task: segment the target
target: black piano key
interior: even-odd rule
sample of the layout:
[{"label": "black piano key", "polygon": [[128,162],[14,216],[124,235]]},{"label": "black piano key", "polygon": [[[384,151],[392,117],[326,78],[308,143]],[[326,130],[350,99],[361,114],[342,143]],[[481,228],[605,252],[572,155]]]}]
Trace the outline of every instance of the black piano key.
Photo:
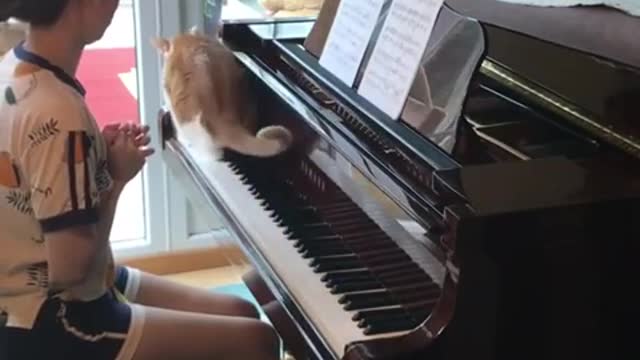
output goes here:
[{"label": "black piano key", "polygon": [[[366,294],[367,298],[357,297],[350,297],[346,307],[357,308],[364,306],[391,306],[400,302],[422,301],[432,293],[419,285],[434,283],[371,219],[342,192],[334,191],[320,204],[311,202],[305,194],[295,190],[296,186],[314,186],[306,182],[296,185],[301,179],[297,177],[289,179],[272,179],[263,175],[271,170],[267,162],[241,157],[241,164],[234,167],[242,178],[250,187],[251,193],[257,198],[276,224],[282,226],[303,257],[314,260],[309,264],[325,271],[322,279],[332,292],[352,292],[352,296]],[[387,318],[385,324],[375,323],[380,317],[370,318],[369,331],[375,332],[396,327],[399,315],[394,318]],[[407,290],[402,287],[413,284],[418,284],[417,289]],[[369,292],[381,288],[386,291]]]},{"label": "black piano key", "polygon": [[357,322],[366,318],[374,318],[376,317],[381,318],[388,315],[401,314],[409,314],[418,320],[422,321],[431,313],[433,308],[437,302],[437,300],[431,299],[430,300],[422,301],[391,308],[374,309],[362,310],[357,312],[353,315],[352,320]]},{"label": "black piano key", "polygon": [[350,248],[341,241],[333,239],[327,239],[323,241],[316,241],[317,238],[313,237],[305,238],[307,237],[300,237],[294,242],[294,246],[299,249],[306,249],[313,250],[318,249],[337,248],[348,249]]},{"label": "black piano key", "polygon": [[363,269],[365,268],[362,264],[359,259],[351,260],[345,260],[343,261],[338,258],[332,259],[328,258],[320,261],[317,265],[313,267],[313,271],[317,273],[322,273],[339,270],[352,270]]},{"label": "black piano key", "polygon": [[343,304],[343,308],[348,311],[365,309],[369,308],[378,307],[398,305],[396,301],[386,292],[365,292],[361,293],[344,294],[342,298],[339,299],[339,303]]},{"label": "black piano key", "polygon": [[387,308],[367,310],[358,311],[353,315],[352,320],[358,322],[364,319],[371,318],[382,318],[390,316],[403,315],[407,315],[407,311],[402,307],[395,307],[393,308]]},{"label": "black piano key", "polygon": [[398,312],[390,314],[369,316],[358,321],[358,327],[363,328],[367,328],[372,326],[376,326],[380,324],[397,322],[401,321],[407,324],[414,324],[418,322],[414,317],[409,314],[405,312]]},{"label": "black piano key", "polygon": [[365,335],[373,335],[392,332],[401,331],[408,331],[414,329],[418,324],[415,320],[411,319],[399,319],[392,321],[386,321],[376,322],[368,325],[364,332]]},{"label": "black piano key", "polygon": [[376,278],[371,272],[367,270],[359,270],[357,271],[331,272],[324,274],[321,278],[322,281],[327,282],[334,284],[340,283],[346,281],[368,280]]},{"label": "black piano key", "polygon": [[324,223],[317,223],[315,224],[300,224],[291,226],[285,231],[285,235],[295,235],[301,237],[309,237],[326,236],[334,234],[333,230],[328,224]]},{"label": "black piano key", "polygon": [[384,288],[378,281],[374,280],[366,280],[368,281],[363,281],[345,282],[333,285],[330,292],[333,294],[342,294],[352,292],[364,291],[369,290],[380,290]]},{"label": "black piano key", "polygon": [[328,256],[347,255],[353,255],[354,253],[350,250],[344,248],[340,248],[334,247],[335,248],[315,249],[303,249],[301,252],[302,257],[306,259],[312,258],[316,258]]},{"label": "black piano key", "polygon": [[356,256],[351,254],[352,255],[340,255],[336,256],[318,257],[313,259],[310,263],[310,267],[316,267],[323,264],[334,263],[347,263],[349,262],[358,264],[360,259]]}]

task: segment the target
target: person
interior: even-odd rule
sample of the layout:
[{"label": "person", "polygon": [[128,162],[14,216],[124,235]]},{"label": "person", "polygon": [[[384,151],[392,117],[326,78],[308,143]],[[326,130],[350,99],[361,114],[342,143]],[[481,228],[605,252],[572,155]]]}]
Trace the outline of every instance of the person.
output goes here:
[{"label": "person", "polygon": [[109,242],[109,236],[118,199],[125,185],[139,172],[153,152],[147,127],[125,124],[99,129],[84,99],[85,90],[74,76],[84,47],[102,37],[119,5],[119,0],[5,0],[0,5],[0,19],[15,18],[30,25],[26,40],[7,53],[0,63],[0,227],[0,347],[0,358],[18,359],[277,359],[279,352],[279,339],[271,326],[259,320],[258,312],[252,304],[241,299],[187,287],[140,271],[115,264]]}]

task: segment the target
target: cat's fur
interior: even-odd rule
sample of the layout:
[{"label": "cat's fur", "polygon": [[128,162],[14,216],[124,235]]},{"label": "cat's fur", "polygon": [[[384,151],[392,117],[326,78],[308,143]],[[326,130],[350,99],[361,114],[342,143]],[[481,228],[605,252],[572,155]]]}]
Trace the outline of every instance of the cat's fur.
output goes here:
[{"label": "cat's fur", "polygon": [[256,132],[257,121],[256,100],[250,91],[243,69],[237,61],[233,53],[217,38],[201,34],[195,28],[188,32],[179,34],[170,39],[156,38],[153,42],[164,57],[163,82],[165,94],[179,139],[210,153],[219,158],[224,148],[230,149],[246,155],[261,157],[268,157],[277,155],[288,149],[292,142],[291,131],[281,126],[267,126]]}]

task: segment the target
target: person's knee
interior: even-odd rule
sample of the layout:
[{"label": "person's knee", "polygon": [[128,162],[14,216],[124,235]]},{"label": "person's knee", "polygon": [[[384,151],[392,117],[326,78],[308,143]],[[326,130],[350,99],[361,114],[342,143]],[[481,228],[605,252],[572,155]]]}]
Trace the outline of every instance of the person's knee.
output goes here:
[{"label": "person's knee", "polygon": [[250,331],[251,335],[254,340],[257,347],[261,349],[265,352],[269,354],[278,354],[280,345],[280,339],[277,333],[273,327],[269,324],[261,321],[256,321],[253,325]]},{"label": "person's knee", "polygon": [[231,306],[231,312],[237,316],[249,318],[260,319],[260,314],[258,308],[251,302],[241,298],[237,298],[232,301]]}]

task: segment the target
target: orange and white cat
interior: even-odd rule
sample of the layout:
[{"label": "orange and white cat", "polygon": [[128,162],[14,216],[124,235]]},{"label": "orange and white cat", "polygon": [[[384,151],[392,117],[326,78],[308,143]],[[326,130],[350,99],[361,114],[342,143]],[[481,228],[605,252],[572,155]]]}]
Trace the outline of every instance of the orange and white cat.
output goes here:
[{"label": "orange and white cat", "polygon": [[231,50],[226,47],[219,38],[215,38],[199,33],[194,27],[191,31],[179,34],[170,39],[157,38],[152,42],[164,57],[163,78],[164,92],[179,140],[219,158],[224,148],[230,149],[242,154],[259,157],[268,157],[277,155],[288,149],[292,142],[292,134],[287,128],[280,126],[267,126],[257,131],[257,102],[250,90],[247,77]]}]

